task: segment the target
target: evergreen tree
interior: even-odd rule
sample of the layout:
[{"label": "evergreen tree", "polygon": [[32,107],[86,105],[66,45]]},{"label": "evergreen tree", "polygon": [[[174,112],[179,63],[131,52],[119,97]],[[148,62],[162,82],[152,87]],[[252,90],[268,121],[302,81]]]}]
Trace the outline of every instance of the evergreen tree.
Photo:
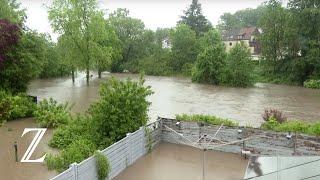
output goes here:
[{"label": "evergreen tree", "polygon": [[212,26],[211,24],[202,13],[202,11],[201,4],[197,1],[199,0],[192,0],[192,3],[189,8],[185,11],[184,12],[185,15],[181,16],[181,20],[177,23],[180,24],[185,24],[191,27],[191,29],[195,31],[198,37],[199,36],[203,35],[205,32],[209,31]]}]

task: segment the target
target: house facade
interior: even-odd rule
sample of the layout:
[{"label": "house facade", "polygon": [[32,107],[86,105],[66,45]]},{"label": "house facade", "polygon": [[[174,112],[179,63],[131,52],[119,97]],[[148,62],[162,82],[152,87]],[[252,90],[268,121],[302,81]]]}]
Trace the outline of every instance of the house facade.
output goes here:
[{"label": "house facade", "polygon": [[222,33],[222,38],[225,45],[226,51],[228,52],[238,43],[242,42],[246,45],[247,45],[254,60],[258,60],[261,52],[261,48],[259,43],[256,38],[260,33],[259,29],[255,27],[246,27],[246,28],[230,30]]}]

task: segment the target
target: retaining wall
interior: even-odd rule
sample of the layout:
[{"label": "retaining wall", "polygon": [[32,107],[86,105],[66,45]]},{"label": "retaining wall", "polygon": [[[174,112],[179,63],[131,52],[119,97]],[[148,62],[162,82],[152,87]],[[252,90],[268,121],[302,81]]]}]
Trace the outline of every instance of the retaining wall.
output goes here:
[{"label": "retaining wall", "polygon": [[[272,156],[281,155],[285,156],[300,155],[320,155],[320,139],[319,137],[297,134],[299,135],[292,134],[291,138],[287,137],[288,133],[281,133],[269,131],[265,131],[253,128],[235,127],[227,127],[223,126],[215,137],[220,140],[226,142],[232,142],[239,141],[236,143],[224,146],[216,147],[214,149],[226,152],[237,153],[241,153],[242,148],[251,150],[254,155],[266,155]],[[213,137],[219,128],[221,126],[201,126],[201,123],[193,122],[186,122],[182,121],[177,125],[178,120],[172,119],[161,118],[163,127],[162,130],[161,137],[163,141],[172,143],[190,145],[190,141],[186,140],[185,137],[193,142],[197,141],[201,135],[206,134]],[[165,128],[166,126],[176,131],[178,133],[174,133],[171,129]],[[253,138],[247,140],[243,144],[242,139]],[[177,134],[180,133],[183,137]],[[263,136],[259,138],[254,137]]]},{"label": "retaining wall", "polygon": [[[200,136],[206,134],[219,140],[227,143],[236,142],[225,146],[213,146],[211,149],[227,152],[236,153],[240,154],[242,149],[249,149],[253,155],[262,155],[273,156],[280,155],[284,156],[301,155],[320,155],[320,137],[301,135],[292,135],[291,138],[287,138],[288,133],[279,133],[252,128],[236,127],[223,127],[216,133],[220,126],[216,126],[202,125],[202,123],[192,122],[178,121],[174,119],[160,118],[157,121],[132,133],[126,135],[126,137],[107,148],[101,152],[107,156],[111,167],[111,171],[109,176],[109,180],[115,177],[138,159],[146,154],[162,141],[171,143],[189,145],[193,142],[197,142]],[[93,156],[78,164],[74,163],[67,170],[50,180],[97,180],[97,173],[95,163],[95,159]],[[251,140],[247,138],[253,137]],[[246,139],[243,144],[243,139]],[[259,138],[253,138],[260,136]]]}]

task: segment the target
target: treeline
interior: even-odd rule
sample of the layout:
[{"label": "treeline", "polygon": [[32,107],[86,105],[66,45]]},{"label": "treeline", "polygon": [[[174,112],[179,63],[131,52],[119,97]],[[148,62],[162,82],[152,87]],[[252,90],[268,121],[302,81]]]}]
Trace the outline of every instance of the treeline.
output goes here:
[{"label": "treeline", "polygon": [[[90,72],[97,71],[100,78],[103,71],[136,73],[143,72],[148,75],[170,75],[181,74],[192,77],[192,80],[196,82],[245,87],[253,84],[258,76],[260,81],[301,85],[305,82],[310,87],[319,87],[313,83],[318,81],[320,74],[319,26],[320,24],[319,1],[295,0],[290,0],[286,8],[278,0],[271,0],[254,9],[247,9],[239,11],[234,14],[226,13],[221,16],[219,23],[215,29],[202,13],[201,5],[198,0],[194,0],[178,21],[176,27],[168,29],[158,29],[154,31],[145,28],[144,24],[141,20],[130,17],[128,9],[119,9],[107,15],[97,7],[97,0],[83,0],[77,1],[54,0],[48,10],[49,18],[52,28],[59,36],[57,42],[53,42],[48,35],[43,35],[29,29],[24,25],[26,16],[24,10],[20,10],[19,5],[12,0],[4,0],[0,2],[3,9],[0,13],[0,32],[1,36],[0,47],[1,89],[5,89],[15,92],[25,91],[29,81],[37,77],[46,78],[70,75],[74,81],[77,72],[82,71],[86,72],[87,85],[89,84]],[[262,54],[260,66],[254,66],[246,47],[242,44],[237,45],[231,52],[227,53],[221,39],[221,32],[249,26],[257,26],[262,32],[258,39],[261,45]]]},{"label": "treeline", "polygon": [[269,0],[256,9],[248,9],[239,11],[234,14],[226,13],[222,15],[218,28],[222,32],[227,30],[250,26],[255,26],[261,29],[262,33],[258,39],[261,44],[262,55],[261,64],[261,70],[259,74],[266,82],[282,83],[300,85],[304,83],[306,87],[313,87],[315,88],[320,86],[318,79],[320,79],[320,29],[320,1],[312,0],[289,0],[286,7],[278,0]]},{"label": "treeline", "polygon": [[13,0],[1,0],[0,5],[1,9],[0,14],[0,89],[14,93],[26,91],[28,82],[37,77],[49,77],[67,75],[69,72],[68,68],[60,58],[54,43],[51,40],[48,35],[38,33],[30,29],[25,25],[26,17],[25,10],[21,10],[18,3]]}]

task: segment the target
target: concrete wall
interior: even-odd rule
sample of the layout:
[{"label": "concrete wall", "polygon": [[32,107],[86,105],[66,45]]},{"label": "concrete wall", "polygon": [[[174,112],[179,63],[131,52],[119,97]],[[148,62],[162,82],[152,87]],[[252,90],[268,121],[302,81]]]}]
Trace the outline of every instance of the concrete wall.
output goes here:
[{"label": "concrete wall", "polygon": [[[127,167],[134,163],[138,159],[143,156],[148,152],[148,147],[149,141],[153,149],[161,140],[160,132],[161,134],[160,122],[158,121],[141,128],[133,133],[127,134],[126,137],[105,149],[101,151],[105,156],[107,156],[111,167],[111,171],[109,175],[109,180],[115,177]],[[97,173],[95,162],[95,158],[92,156],[87,159],[79,163],[80,164],[75,163],[71,164],[67,170],[53,178],[50,180],[98,180]],[[151,134],[148,136],[145,129],[148,129],[148,131]]]},{"label": "concrete wall", "polygon": [[[216,133],[220,126],[202,126],[196,122],[186,122],[182,121],[177,125],[178,120],[163,118],[159,118],[157,121],[147,126],[141,128],[137,131],[128,135],[123,139],[103,150],[102,153],[108,157],[111,168],[109,179],[116,177],[119,174],[127,167],[134,163],[139,158],[147,154],[149,141],[153,148],[162,141],[172,143],[189,145],[193,142],[197,141],[201,135],[206,134],[225,142],[230,142],[239,141],[239,142],[223,146],[213,146],[211,149],[227,152],[236,153],[241,153],[242,148],[244,147],[251,150],[254,155],[265,155],[270,156],[281,155],[285,156],[300,155],[320,155],[320,138],[312,136],[302,135],[292,136],[291,140],[286,137],[287,133],[279,133],[268,131],[263,131],[259,129],[236,127],[222,127],[217,135]],[[91,157],[78,164],[74,163],[67,170],[51,179],[53,180],[97,180],[97,175],[94,157]],[[264,136],[260,138],[247,139],[243,145],[242,140],[244,139],[258,136]],[[146,131],[145,128],[150,132],[150,136],[146,135]],[[242,133],[238,132],[241,129]]]},{"label": "concrete wall", "polygon": [[[288,133],[280,133],[260,130],[260,129],[232,127],[222,127],[218,134],[217,133],[216,138],[225,142],[229,142],[240,141],[247,138],[253,137],[264,136],[260,138],[255,138],[246,140],[244,144],[240,142],[224,146],[216,147],[214,149],[226,152],[241,153],[241,149],[244,147],[251,150],[254,155],[262,155],[273,156],[277,155],[290,156],[294,154],[297,155],[320,155],[320,139],[319,137],[303,135],[297,135],[297,139],[293,134],[291,140],[286,137]],[[183,122],[181,121],[179,125],[176,125],[177,120],[171,119],[161,119],[163,127],[162,132],[162,140],[168,142],[173,143],[190,145],[190,142],[184,138],[185,137],[193,142],[195,142],[199,139],[199,135],[204,134],[209,134],[212,138],[220,126],[199,126],[199,123],[193,122]],[[167,128],[165,128],[166,126],[173,129],[184,136],[182,137],[180,136]],[[242,133],[237,132],[241,128]]]}]

